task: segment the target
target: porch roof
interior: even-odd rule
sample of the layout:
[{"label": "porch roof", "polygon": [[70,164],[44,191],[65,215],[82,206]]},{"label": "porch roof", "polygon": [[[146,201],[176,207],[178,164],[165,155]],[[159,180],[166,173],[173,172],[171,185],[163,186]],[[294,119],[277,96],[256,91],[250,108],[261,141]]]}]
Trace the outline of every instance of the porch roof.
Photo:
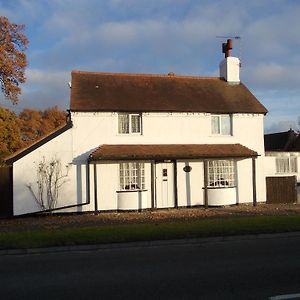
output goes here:
[{"label": "porch roof", "polygon": [[148,160],[177,159],[186,159],[209,158],[238,158],[255,157],[259,155],[254,151],[240,144],[153,144],[147,145],[143,144],[119,145],[109,145],[105,144],[98,147],[95,151],[91,153],[89,159],[90,161],[109,160],[131,160],[144,159]]}]

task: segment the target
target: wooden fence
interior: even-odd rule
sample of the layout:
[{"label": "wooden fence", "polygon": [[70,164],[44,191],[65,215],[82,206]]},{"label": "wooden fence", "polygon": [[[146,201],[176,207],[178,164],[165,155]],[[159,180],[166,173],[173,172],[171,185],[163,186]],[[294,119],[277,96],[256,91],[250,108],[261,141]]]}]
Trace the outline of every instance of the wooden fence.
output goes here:
[{"label": "wooden fence", "polygon": [[266,179],[267,197],[267,203],[269,204],[280,203],[293,203],[297,202],[297,183],[296,176],[282,176],[280,177],[267,177]]},{"label": "wooden fence", "polygon": [[13,215],[13,180],[12,175],[13,175],[12,171],[12,167],[0,167],[0,217],[12,217]]}]

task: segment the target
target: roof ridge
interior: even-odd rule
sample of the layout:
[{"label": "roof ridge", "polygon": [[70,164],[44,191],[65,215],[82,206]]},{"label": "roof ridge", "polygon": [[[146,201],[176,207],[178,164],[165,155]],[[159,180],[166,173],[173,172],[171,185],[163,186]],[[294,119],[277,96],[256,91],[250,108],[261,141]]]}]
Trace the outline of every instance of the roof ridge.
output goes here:
[{"label": "roof ridge", "polygon": [[127,76],[134,77],[153,77],[172,78],[181,78],[200,79],[206,79],[219,80],[223,80],[219,77],[213,76],[206,76],[186,75],[179,75],[174,73],[168,74],[161,74],[141,73],[124,73],[104,72],[98,72],[88,71],[72,70],[72,74],[77,74],[96,75],[100,75],[115,76],[119,76],[123,77]]}]

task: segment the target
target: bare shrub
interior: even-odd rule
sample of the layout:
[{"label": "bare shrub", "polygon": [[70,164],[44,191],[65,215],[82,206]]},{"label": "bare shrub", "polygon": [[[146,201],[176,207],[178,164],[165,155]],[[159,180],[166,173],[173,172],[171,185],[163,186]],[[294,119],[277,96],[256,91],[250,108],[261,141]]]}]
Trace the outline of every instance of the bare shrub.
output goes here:
[{"label": "bare shrub", "polygon": [[58,198],[59,194],[59,190],[63,184],[67,182],[69,168],[66,165],[66,170],[63,174],[61,163],[59,159],[55,158],[51,159],[48,163],[45,159],[45,157],[42,158],[44,159],[37,164],[37,182],[36,180],[37,188],[35,193],[31,183],[27,185],[36,202],[42,210],[51,210],[56,208]]}]

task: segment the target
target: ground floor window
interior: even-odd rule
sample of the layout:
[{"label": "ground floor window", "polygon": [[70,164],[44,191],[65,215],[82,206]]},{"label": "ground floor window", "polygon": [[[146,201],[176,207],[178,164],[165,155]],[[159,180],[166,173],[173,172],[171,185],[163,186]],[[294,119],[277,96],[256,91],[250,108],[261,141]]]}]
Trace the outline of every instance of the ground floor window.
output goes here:
[{"label": "ground floor window", "polygon": [[290,156],[292,157],[276,157],[276,172],[279,173],[296,173],[297,171],[297,157],[296,157]]},{"label": "ground floor window", "polygon": [[120,190],[138,190],[145,189],[145,176],[144,163],[138,162],[123,162],[125,163],[120,163]]},{"label": "ground floor window", "polygon": [[215,160],[211,161],[208,161],[208,186],[213,187],[232,187],[236,185],[235,180],[235,172],[236,174],[235,166],[235,162],[232,160]]}]

